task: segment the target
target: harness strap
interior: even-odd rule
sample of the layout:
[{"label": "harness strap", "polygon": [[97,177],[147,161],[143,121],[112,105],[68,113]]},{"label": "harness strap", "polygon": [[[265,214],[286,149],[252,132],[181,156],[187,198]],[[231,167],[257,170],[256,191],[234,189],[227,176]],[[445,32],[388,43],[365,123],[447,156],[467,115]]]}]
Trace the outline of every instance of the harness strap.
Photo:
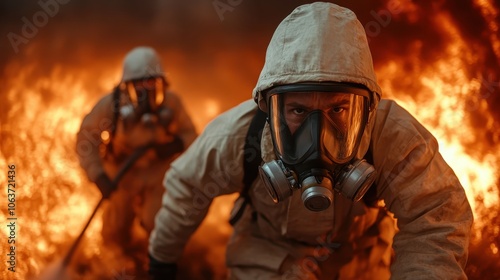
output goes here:
[{"label": "harness strap", "polygon": [[247,204],[252,204],[249,195],[249,190],[252,184],[257,177],[258,173],[258,167],[262,161],[260,144],[263,130],[266,120],[267,114],[258,109],[251,122],[245,139],[244,152],[244,160],[243,164],[244,170],[243,182],[244,186],[238,198],[235,203],[235,212],[231,214],[230,223],[233,227],[243,214]]}]

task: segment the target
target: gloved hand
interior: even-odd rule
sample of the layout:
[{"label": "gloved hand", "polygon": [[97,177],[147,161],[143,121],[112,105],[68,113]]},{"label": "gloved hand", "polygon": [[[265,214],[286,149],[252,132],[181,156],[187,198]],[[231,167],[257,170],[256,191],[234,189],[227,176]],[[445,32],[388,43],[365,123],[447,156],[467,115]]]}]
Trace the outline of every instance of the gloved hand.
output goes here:
[{"label": "gloved hand", "polygon": [[177,265],[174,263],[164,263],[157,260],[149,254],[149,259],[150,261],[149,266],[149,270],[148,272],[150,276],[150,280],[172,280],[176,279],[177,269]]},{"label": "gloved hand", "polygon": [[173,141],[165,144],[156,144],[155,143],[154,148],[158,157],[162,159],[166,159],[172,156],[177,153],[182,153],[184,149],[184,144],[181,138],[175,135]]},{"label": "gloved hand", "polygon": [[106,173],[100,173],[95,181],[95,183],[101,192],[102,196],[104,199],[108,199],[113,191],[114,191],[116,187],[115,186],[111,180],[107,175]]}]

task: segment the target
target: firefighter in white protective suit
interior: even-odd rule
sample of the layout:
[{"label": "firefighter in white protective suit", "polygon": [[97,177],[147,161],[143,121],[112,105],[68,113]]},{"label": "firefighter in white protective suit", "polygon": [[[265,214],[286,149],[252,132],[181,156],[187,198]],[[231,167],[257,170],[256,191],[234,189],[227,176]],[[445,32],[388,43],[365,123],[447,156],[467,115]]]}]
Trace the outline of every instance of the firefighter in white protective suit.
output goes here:
[{"label": "firefighter in white protective suit", "polygon": [[[161,206],[161,198],[164,191],[162,180],[173,159],[177,157],[193,142],[197,135],[193,123],[185,110],[179,97],[168,89],[168,84],[158,54],[151,47],[137,47],[130,51],[124,59],[122,80],[113,92],[102,97],[88,115],[84,118],[77,136],[77,153],[82,167],[90,180],[95,183],[108,203],[104,205],[102,236],[105,245],[116,248],[127,255],[136,249],[137,245],[132,229],[136,218],[149,235],[154,226],[154,216]],[[122,167],[137,150],[144,151],[115,185],[114,180]]]},{"label": "firefighter in white protective suit", "polygon": [[[382,92],[376,80],[371,55],[363,27],[352,11],[331,3],[319,2],[300,6],[284,19],[277,28],[269,44],[264,65],[253,94],[253,98],[224,113],[211,122],[185,153],[174,162],[165,179],[167,189],[149,242],[150,274],[153,279],[172,279],[177,273],[177,263],[189,238],[203,220],[212,199],[216,196],[238,192],[242,193],[232,212],[239,216],[225,253],[229,279],[390,279],[466,279],[465,270],[473,215],[464,190],[454,173],[439,153],[437,140],[414,118],[394,101],[380,98]],[[251,169],[246,171],[244,162],[259,153],[247,138],[258,114],[264,114],[263,130],[259,139],[260,157],[256,169],[259,175],[246,190],[244,182]]]}]

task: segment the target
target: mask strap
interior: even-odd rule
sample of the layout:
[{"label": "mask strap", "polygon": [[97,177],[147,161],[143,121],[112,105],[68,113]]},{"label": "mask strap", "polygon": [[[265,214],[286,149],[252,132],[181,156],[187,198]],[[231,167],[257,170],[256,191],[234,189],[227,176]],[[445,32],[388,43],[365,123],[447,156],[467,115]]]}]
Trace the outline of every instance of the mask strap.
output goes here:
[{"label": "mask strap", "polygon": [[137,107],[138,105],[138,99],[136,91],[134,86],[132,82],[127,82],[127,86],[128,94],[132,103],[133,103],[134,107]]}]

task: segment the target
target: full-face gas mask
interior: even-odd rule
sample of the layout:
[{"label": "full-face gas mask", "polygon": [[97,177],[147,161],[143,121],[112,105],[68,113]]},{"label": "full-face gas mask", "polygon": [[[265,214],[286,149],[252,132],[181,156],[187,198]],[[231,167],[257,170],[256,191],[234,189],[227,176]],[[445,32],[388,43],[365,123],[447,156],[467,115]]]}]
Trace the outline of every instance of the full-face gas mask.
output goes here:
[{"label": "full-face gas mask", "polygon": [[122,99],[120,109],[120,115],[126,126],[140,122],[141,123],[147,126],[159,123],[165,127],[167,127],[172,118],[172,113],[170,109],[164,105],[165,94],[164,87],[166,83],[163,77],[152,77],[154,78],[149,78],[124,82],[120,83],[120,91],[122,95]]},{"label": "full-face gas mask", "polygon": [[300,190],[305,207],[312,211],[319,211],[326,210],[333,201],[333,191],[337,192],[349,199],[356,201],[360,200],[375,180],[375,169],[364,160],[355,158],[361,139],[367,123],[371,104],[369,91],[358,86],[334,83],[319,83],[315,84],[297,84],[281,86],[271,89],[267,94],[267,101],[270,129],[277,159],[263,164],[260,168],[260,174],[270,195],[275,203],[283,201],[292,195],[293,190]]}]

